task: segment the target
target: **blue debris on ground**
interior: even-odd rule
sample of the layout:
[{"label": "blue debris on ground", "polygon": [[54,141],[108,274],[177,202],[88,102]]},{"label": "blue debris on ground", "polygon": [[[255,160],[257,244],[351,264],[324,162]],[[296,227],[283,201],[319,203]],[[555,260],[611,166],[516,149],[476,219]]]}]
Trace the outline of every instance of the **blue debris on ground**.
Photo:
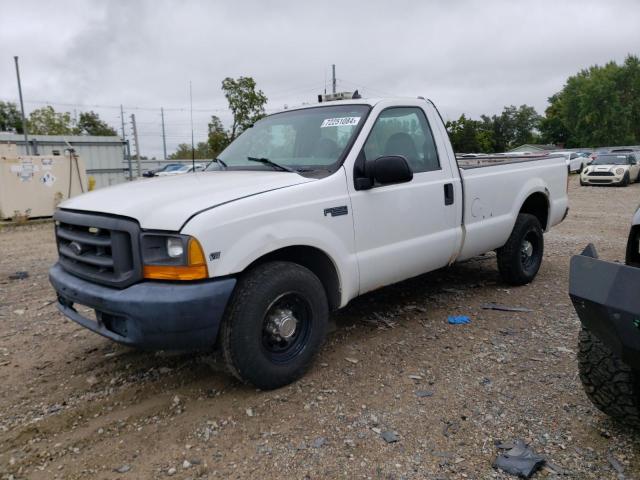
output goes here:
[{"label": "blue debris on ground", "polygon": [[448,319],[448,323],[453,325],[466,324],[470,323],[471,321],[469,317],[467,316],[449,316]]}]

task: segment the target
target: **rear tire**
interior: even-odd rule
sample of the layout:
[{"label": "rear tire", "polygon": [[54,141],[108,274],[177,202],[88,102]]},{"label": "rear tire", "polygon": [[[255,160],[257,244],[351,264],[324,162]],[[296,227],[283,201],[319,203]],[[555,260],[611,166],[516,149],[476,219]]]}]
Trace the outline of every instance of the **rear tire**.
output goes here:
[{"label": "rear tire", "polygon": [[580,380],[589,399],[599,410],[617,420],[636,428],[640,428],[640,376],[638,370],[633,370],[587,329],[583,328],[580,333],[578,355]]},{"label": "rear tire", "polygon": [[511,234],[505,245],[497,250],[497,258],[500,275],[505,282],[512,285],[524,285],[531,282],[537,274],[542,261],[544,246],[543,232],[539,220],[533,215],[520,213],[517,218]]},{"label": "rear tire", "polygon": [[232,374],[243,382],[250,383],[263,390],[279,388],[300,378],[307,371],[326,336],[329,310],[326,292],[318,277],[306,268],[294,263],[279,261],[260,265],[247,272],[238,282],[221,327],[220,338],[222,354],[227,367]]}]

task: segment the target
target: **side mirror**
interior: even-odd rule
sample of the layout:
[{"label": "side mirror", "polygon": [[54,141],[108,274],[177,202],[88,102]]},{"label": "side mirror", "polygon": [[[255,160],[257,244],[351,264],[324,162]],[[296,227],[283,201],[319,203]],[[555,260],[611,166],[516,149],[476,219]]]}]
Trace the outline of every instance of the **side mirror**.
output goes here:
[{"label": "side mirror", "polygon": [[413,179],[413,173],[405,157],[394,155],[392,156],[382,156],[365,163],[363,157],[360,162],[360,167],[356,166],[355,177],[355,184],[356,190],[367,190],[372,188],[376,184],[383,185],[408,182]]},{"label": "side mirror", "polygon": [[393,155],[394,156],[384,156],[376,158],[371,164],[367,166],[369,170],[371,178],[381,185],[409,182],[413,179],[413,173],[405,157]]}]

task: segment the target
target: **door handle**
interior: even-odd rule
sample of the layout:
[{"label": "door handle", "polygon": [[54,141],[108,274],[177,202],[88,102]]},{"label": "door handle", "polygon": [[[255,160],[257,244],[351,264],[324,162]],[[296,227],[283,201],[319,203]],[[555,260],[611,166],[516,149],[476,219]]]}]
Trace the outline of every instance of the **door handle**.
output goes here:
[{"label": "door handle", "polygon": [[445,205],[452,205],[454,202],[454,193],[453,184],[451,183],[446,183],[448,184],[444,184],[444,201]]}]

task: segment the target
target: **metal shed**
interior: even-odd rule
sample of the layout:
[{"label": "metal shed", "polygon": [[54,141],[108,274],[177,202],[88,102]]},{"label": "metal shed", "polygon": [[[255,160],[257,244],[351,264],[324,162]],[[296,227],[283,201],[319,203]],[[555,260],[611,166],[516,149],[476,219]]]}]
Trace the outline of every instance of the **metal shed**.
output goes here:
[{"label": "metal shed", "polygon": [[[79,136],[67,135],[61,136],[39,135],[29,135],[29,155],[64,155],[64,151],[71,145],[78,155],[83,159],[86,166],[86,175],[94,178],[96,182],[96,189],[125,182],[129,175],[129,163],[125,159],[124,150],[127,143],[117,136]],[[18,155],[26,155],[24,135],[0,132],[0,143],[12,143],[16,145]]]}]

